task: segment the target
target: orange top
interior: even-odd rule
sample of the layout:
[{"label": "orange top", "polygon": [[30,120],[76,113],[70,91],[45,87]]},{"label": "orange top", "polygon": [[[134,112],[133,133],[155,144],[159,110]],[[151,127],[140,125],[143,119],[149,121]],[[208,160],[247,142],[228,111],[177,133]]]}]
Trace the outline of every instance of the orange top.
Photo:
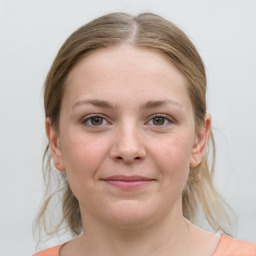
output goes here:
[{"label": "orange top", "polygon": [[229,237],[222,235],[219,243],[212,256],[256,256],[256,244],[242,241],[233,239]]},{"label": "orange top", "polygon": [[[212,256],[256,256],[256,244],[251,243],[233,239],[229,237],[222,235],[219,243],[215,251]],[[35,254],[32,256],[59,256],[60,250],[63,244],[56,246],[42,251]]]}]

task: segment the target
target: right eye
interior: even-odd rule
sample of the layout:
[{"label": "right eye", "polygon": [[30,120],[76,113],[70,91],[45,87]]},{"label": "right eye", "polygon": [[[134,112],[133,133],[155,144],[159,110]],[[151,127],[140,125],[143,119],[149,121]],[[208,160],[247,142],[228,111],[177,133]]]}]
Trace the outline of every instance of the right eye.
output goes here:
[{"label": "right eye", "polygon": [[93,115],[88,117],[87,117],[84,119],[83,119],[82,123],[87,126],[95,127],[96,126],[100,126],[108,124],[107,120],[101,116],[97,115]]}]

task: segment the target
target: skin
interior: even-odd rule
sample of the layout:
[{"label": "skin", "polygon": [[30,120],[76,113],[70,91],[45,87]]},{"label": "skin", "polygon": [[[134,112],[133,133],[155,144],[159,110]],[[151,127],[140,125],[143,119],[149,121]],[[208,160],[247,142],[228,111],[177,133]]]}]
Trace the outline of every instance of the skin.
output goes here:
[{"label": "skin", "polygon": [[[183,218],[182,209],[182,192],[187,180],[189,167],[197,167],[205,153],[211,122],[209,114],[205,115],[205,124],[196,132],[193,108],[186,87],[187,81],[179,71],[158,52],[123,45],[96,51],[80,61],[69,74],[61,107],[59,130],[52,127],[50,118],[46,118],[46,130],[54,163],[57,169],[66,172],[71,189],[79,201],[83,225],[85,232],[61,248],[61,256],[70,255],[154,255],[190,255],[211,255],[218,242],[219,237],[206,232],[194,226]],[[114,186],[105,180],[114,175],[141,176],[151,180],[142,186],[130,189]]]}]

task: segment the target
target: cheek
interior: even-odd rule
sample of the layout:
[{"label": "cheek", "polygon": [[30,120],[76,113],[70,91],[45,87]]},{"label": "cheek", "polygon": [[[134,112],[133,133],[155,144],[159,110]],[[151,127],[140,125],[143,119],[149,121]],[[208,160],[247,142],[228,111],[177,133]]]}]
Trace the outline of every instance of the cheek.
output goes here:
[{"label": "cheek", "polygon": [[172,163],[172,165],[180,165],[180,166],[184,165],[189,166],[189,163],[192,151],[192,143],[190,138],[186,136],[175,136],[175,137],[168,139],[165,140],[164,143],[159,144],[158,147],[156,151],[160,154],[161,154],[163,159],[162,161]]},{"label": "cheek", "polygon": [[97,143],[93,143],[89,140],[73,139],[68,141],[69,143],[66,147],[63,155],[65,163],[66,171],[68,182],[73,193],[80,202],[87,202],[86,203],[93,201],[94,195],[96,184],[97,171],[100,167],[103,160],[104,152],[105,152],[104,148]]},{"label": "cheek", "polygon": [[166,184],[172,183],[172,186],[181,186],[185,185],[189,171],[189,167],[192,149],[192,143],[190,138],[186,136],[182,137],[178,136],[170,139],[166,139],[163,143],[159,144],[155,151],[157,162],[158,167],[161,171],[164,178],[165,185]]},{"label": "cheek", "polygon": [[68,180],[72,190],[73,190],[74,194],[83,193],[80,191],[87,191],[90,187],[94,185],[98,172],[97,172],[100,168],[108,151],[106,144],[101,141],[98,141],[92,138],[85,137],[81,136],[72,137],[66,136],[63,142],[63,157],[67,175]]}]

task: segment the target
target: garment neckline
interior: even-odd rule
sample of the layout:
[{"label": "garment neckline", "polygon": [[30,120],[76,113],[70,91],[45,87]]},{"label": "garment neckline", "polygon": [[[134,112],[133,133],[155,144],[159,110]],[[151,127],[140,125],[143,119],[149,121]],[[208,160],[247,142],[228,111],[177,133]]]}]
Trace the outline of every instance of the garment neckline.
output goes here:
[{"label": "garment neckline", "polygon": [[[228,239],[228,237],[224,235],[222,235],[221,234],[220,239],[212,255],[210,256],[217,256],[217,254],[221,249],[222,251],[221,247],[222,249],[224,240]],[[58,251],[59,252],[58,256],[60,256],[60,251],[63,246],[69,242],[65,242],[65,243],[59,245],[58,248],[59,246]]]},{"label": "garment neckline", "polygon": [[216,248],[215,249],[212,255],[213,256],[217,256],[218,253],[223,250],[223,245],[225,248],[225,243],[226,245],[225,240],[226,242],[229,238],[228,236],[222,235],[221,236]]}]

